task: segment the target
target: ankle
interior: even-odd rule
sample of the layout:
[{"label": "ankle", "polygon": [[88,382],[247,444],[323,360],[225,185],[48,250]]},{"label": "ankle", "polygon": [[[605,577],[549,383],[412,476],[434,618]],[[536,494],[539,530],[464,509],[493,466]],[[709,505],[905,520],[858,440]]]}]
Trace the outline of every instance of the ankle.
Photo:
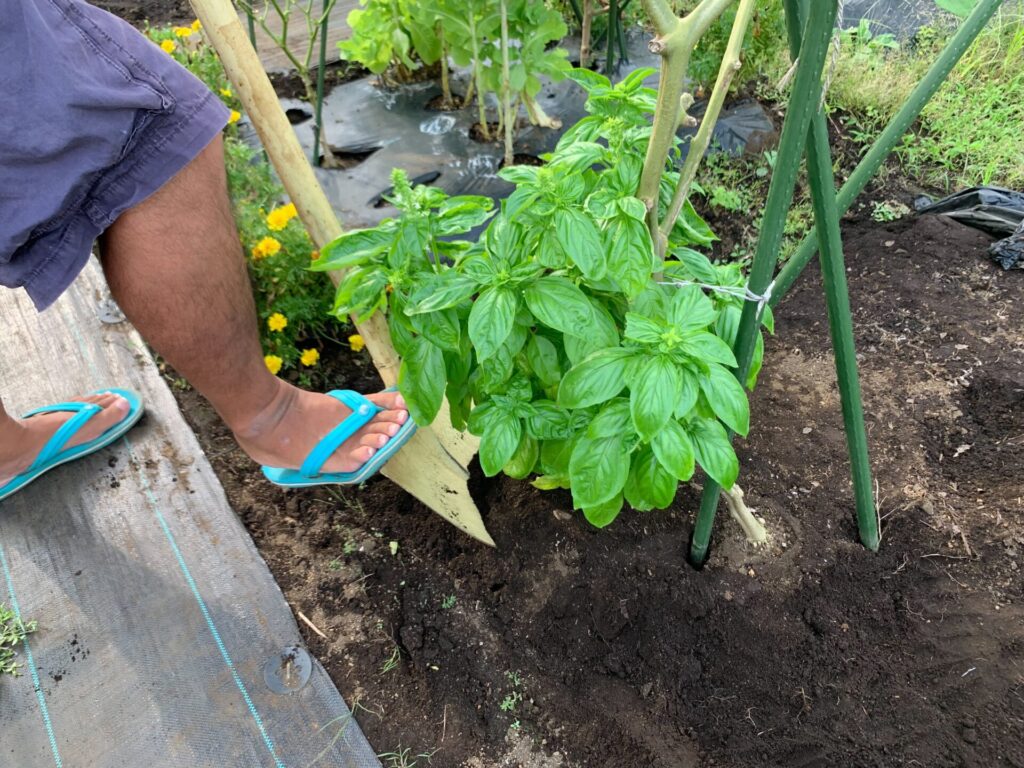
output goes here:
[{"label": "ankle", "polygon": [[228,426],[239,441],[253,441],[272,433],[285,419],[286,415],[295,405],[302,391],[290,384],[275,378],[276,383],[272,391],[255,401],[249,408],[230,415],[221,414]]}]

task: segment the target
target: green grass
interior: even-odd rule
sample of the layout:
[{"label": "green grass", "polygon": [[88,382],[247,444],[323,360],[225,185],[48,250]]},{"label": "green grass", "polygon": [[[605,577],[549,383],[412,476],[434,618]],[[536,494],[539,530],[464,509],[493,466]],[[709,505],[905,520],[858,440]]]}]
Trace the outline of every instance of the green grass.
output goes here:
[{"label": "green grass", "polygon": [[[972,45],[931,102],[925,108],[915,129],[895,151],[901,170],[918,184],[948,192],[982,183],[1019,188],[1024,187],[1024,81],[1024,5],[1006,4]],[[921,29],[912,44],[900,45],[856,32],[844,34],[842,51],[828,96],[830,108],[845,112],[848,134],[860,143],[869,144],[902,104],[954,30],[950,27]]]},{"label": "green grass", "polygon": [[17,649],[27,635],[35,632],[37,627],[36,622],[23,622],[6,604],[0,603],[0,675],[18,676],[20,666],[17,661]]}]

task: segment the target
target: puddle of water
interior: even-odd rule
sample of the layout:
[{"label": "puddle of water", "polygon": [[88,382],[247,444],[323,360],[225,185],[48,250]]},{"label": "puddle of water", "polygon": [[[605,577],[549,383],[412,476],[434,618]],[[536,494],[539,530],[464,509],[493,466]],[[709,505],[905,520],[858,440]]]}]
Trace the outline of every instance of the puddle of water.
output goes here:
[{"label": "puddle of water", "polygon": [[446,114],[441,114],[424,121],[419,126],[420,132],[429,135],[442,135],[448,133],[456,124],[456,117]]}]

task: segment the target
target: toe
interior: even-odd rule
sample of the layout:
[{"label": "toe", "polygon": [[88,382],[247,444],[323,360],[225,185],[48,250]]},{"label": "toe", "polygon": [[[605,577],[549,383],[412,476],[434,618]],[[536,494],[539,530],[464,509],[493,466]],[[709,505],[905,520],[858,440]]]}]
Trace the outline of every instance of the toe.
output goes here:
[{"label": "toe", "polygon": [[368,433],[361,437],[359,442],[361,446],[377,449],[383,447],[387,442],[389,438],[386,434],[380,434]]},{"label": "toe", "polygon": [[381,422],[375,421],[364,428],[363,433],[368,434],[384,435],[391,437],[397,434],[400,428],[399,423],[389,422]]},{"label": "toe", "polygon": [[384,410],[377,414],[374,419],[374,423],[390,423],[400,425],[405,423],[409,417],[408,410],[394,409],[392,410]]},{"label": "toe", "polygon": [[404,411],[408,408],[404,399],[398,391],[386,391],[365,396],[372,402],[379,407],[383,408],[387,411]]}]

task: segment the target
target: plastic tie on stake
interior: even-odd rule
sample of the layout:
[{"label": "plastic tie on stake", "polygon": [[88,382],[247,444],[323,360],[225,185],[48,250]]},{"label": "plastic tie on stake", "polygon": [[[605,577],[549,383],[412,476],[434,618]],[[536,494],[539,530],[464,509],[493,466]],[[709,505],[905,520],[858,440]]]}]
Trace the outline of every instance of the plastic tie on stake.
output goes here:
[{"label": "plastic tie on stake", "polygon": [[771,300],[775,283],[774,279],[761,295],[750,290],[749,285],[741,286],[723,286],[688,280],[672,280],[670,281],[661,281],[661,285],[670,285],[678,287],[696,286],[709,291],[743,299],[743,300],[757,303],[757,312],[756,317],[759,322],[763,315],[765,308]]}]

